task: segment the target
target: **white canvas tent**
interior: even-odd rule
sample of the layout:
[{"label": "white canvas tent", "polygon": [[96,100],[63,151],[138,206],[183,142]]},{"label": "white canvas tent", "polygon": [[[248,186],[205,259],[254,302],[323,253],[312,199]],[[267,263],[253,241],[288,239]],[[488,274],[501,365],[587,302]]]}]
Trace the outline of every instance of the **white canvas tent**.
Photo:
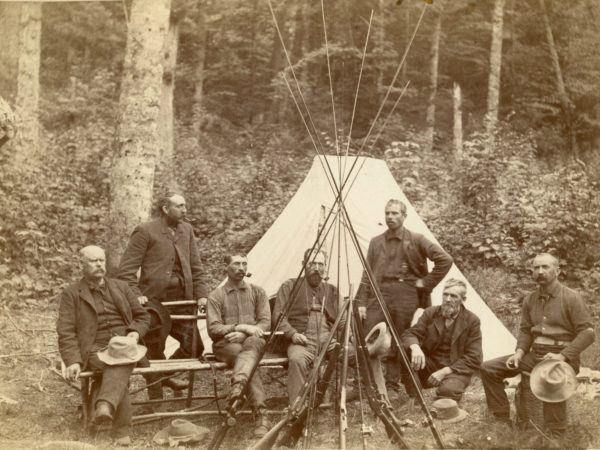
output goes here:
[{"label": "white canvas tent", "polygon": [[[343,171],[348,172],[356,158],[331,156],[324,157],[316,156],[308,174],[294,196],[273,224],[248,254],[248,268],[253,274],[249,281],[263,287],[269,295],[275,294],[283,281],[298,276],[304,251],[312,246],[327,214],[335,203],[335,197],[324,168],[326,159],[336,180]],[[360,157],[352,172],[350,182],[346,186],[344,203],[365,256],[371,238],[385,231],[384,210],[387,199],[396,198],[404,202],[408,208],[405,226],[424,235],[433,241],[437,241],[405,196],[383,160]],[[344,227],[339,235],[337,224],[329,234],[323,246],[328,255],[329,266],[328,270],[329,282],[335,285],[339,284],[342,295],[348,295],[350,285],[355,293],[359,285],[363,269],[356,251]],[[466,307],[479,316],[482,324],[484,360],[514,352],[516,341],[465,278],[454,264],[447,276],[464,280],[468,287]],[[432,293],[432,304],[441,304],[442,281]]]}]

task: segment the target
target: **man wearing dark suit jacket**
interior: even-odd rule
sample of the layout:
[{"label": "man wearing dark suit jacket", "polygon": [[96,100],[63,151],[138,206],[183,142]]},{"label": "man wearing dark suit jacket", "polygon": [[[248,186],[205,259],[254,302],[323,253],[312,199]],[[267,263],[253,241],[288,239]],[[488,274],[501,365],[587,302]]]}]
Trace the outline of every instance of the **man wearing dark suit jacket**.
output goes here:
[{"label": "man wearing dark suit jacket", "polygon": [[113,422],[113,435],[120,446],[130,443],[131,421],[131,406],[127,390],[130,374],[136,364],[117,365],[113,366],[105,364],[99,360],[97,353],[105,348],[112,336],[127,336],[138,341],[147,331],[150,321],[150,315],[140,304],[134,292],[125,282],[105,277],[105,254],[101,248],[94,246],[87,246],[80,251],[83,276],[82,280],[67,287],[63,292],[60,302],[57,327],[60,354],[66,366],[66,378],[72,380],[77,379],[81,371],[85,369],[101,371],[103,375],[100,385],[93,388],[94,423],[99,424]]},{"label": "man wearing dark suit jacket", "polygon": [[[193,334],[196,323],[186,322],[170,322],[169,314],[195,314],[195,307],[179,307],[171,308],[167,311],[161,302],[170,300],[199,299],[206,303],[207,291],[203,281],[202,266],[191,225],[183,221],[186,211],[185,199],[180,195],[169,193],[159,201],[160,218],[138,225],[133,232],[121,260],[118,272],[118,278],[128,282],[137,294],[141,296],[141,300],[150,310],[152,317],[152,328],[146,340],[149,359],[164,359],[165,338],[169,334],[180,342],[180,347],[171,358],[190,358],[192,354]],[[187,387],[184,382],[171,377],[165,384],[176,390]],[[200,356],[204,350],[198,332],[196,344]],[[163,394],[155,389],[148,392],[151,397],[156,398]],[[136,275],[140,269],[139,281]],[[164,332],[170,328],[170,332]]]},{"label": "man wearing dark suit jacket", "polygon": [[[386,203],[385,212],[387,230],[370,241],[367,254],[367,261],[374,275],[375,279],[392,317],[394,327],[399,335],[410,326],[413,315],[417,308],[425,308],[431,305],[430,293],[449,271],[452,265],[452,258],[438,245],[430,241],[422,235],[408,230],[403,226],[406,215],[406,205],[397,199],[391,199]],[[359,303],[359,313],[364,320],[366,333],[378,323],[384,321],[383,312],[377,300],[365,271],[356,297]],[[398,392],[400,375],[402,373],[403,382],[409,393],[412,388],[411,382],[406,379],[407,368],[402,364],[398,349],[393,342],[391,355],[388,359],[385,378],[387,391]],[[434,262],[433,270],[428,273],[427,258]],[[379,392],[387,397],[388,392]]]},{"label": "man wearing dark suit jacket", "polygon": [[403,346],[411,352],[411,364],[425,387],[437,387],[436,396],[442,398],[449,398],[459,401],[470,382],[472,374],[478,369],[482,359],[482,340],[479,317],[465,308],[463,303],[466,299],[466,285],[462,280],[448,279],[444,286],[442,304],[425,309],[417,323],[403,333],[401,338]]}]

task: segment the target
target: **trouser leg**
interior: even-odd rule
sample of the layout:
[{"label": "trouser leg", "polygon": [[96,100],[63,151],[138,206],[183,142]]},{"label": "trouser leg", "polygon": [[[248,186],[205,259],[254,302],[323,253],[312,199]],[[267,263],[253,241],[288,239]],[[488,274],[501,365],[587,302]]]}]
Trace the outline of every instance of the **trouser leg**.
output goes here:
[{"label": "trouser leg", "polygon": [[194,329],[196,329],[196,357],[200,357],[203,353],[204,349],[197,326],[195,322],[190,322],[174,321],[171,328],[170,335],[179,342],[180,346],[171,357],[171,359],[178,359],[193,358],[193,353]]},{"label": "trouser leg", "polygon": [[132,418],[131,401],[130,397],[126,393],[122,398],[116,410],[115,416],[113,422],[113,436],[118,439],[119,438],[130,435],[132,430]]},{"label": "trouser leg", "polygon": [[136,364],[131,364],[115,366],[109,366],[100,361],[95,353],[90,356],[88,363],[88,367],[94,370],[102,370],[102,380],[96,398],[96,402],[101,401],[107,401],[116,410],[124,395],[128,395],[127,393],[129,382],[129,378]]},{"label": "trouser leg", "polygon": [[520,373],[520,369],[510,369],[506,367],[506,362],[510,355],[501,357],[486,361],[481,365],[480,370],[481,377],[486,397],[486,400],[489,411],[496,416],[502,418],[510,418],[510,407],[506,393],[504,389],[504,378],[515,376]]},{"label": "trouser leg", "polygon": [[[410,327],[410,323],[413,315],[418,306],[419,301],[417,292],[415,287],[407,283],[401,282],[395,282],[391,283],[382,283],[381,291],[389,310],[397,335],[400,336],[404,330]],[[392,353],[386,364],[386,384],[395,388],[399,388],[400,379],[404,385],[407,392],[411,392],[412,386],[408,370],[401,353],[394,340],[392,340]]]},{"label": "trouser leg", "polygon": [[[232,383],[246,382],[263,346],[265,345],[265,341],[261,338],[250,336],[242,343],[227,343],[222,340],[214,344],[214,349],[216,357],[233,368],[233,372]],[[265,401],[266,397],[260,375],[257,370],[253,376],[249,385],[251,402],[254,409],[260,409],[265,408]]]},{"label": "trouser leg", "polygon": [[306,380],[307,374],[314,357],[314,348],[306,346],[294,344],[291,344],[288,348],[288,373],[287,386],[289,402],[291,406],[299,394]]}]

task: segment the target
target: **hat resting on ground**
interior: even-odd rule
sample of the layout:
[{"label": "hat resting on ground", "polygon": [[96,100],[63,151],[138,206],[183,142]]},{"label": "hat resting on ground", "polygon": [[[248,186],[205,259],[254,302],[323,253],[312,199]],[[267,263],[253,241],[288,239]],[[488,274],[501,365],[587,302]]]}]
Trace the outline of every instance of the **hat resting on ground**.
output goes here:
[{"label": "hat resting on ground", "polygon": [[433,402],[431,410],[435,418],[440,421],[446,423],[452,423],[460,421],[467,417],[468,413],[464,410],[459,408],[457,403],[455,400],[447,398],[442,398]]},{"label": "hat resting on ground", "polygon": [[367,347],[368,353],[372,356],[384,356],[389,353],[391,346],[391,335],[385,322],[380,322],[372,328],[365,338],[365,342]]},{"label": "hat resting on ground", "polygon": [[576,389],[577,385],[576,375],[574,369],[566,362],[555,359],[547,359],[540,362],[532,369],[530,376],[530,384],[531,390],[535,397],[545,402],[555,403],[565,401],[572,396]]},{"label": "hat resting on ground", "polygon": [[208,428],[196,425],[184,419],[174,419],[169,426],[161,430],[154,436],[153,441],[159,445],[163,445],[167,444],[173,446],[182,442],[196,442],[201,440],[211,432]]},{"label": "hat resting on ground", "polygon": [[135,339],[125,336],[113,336],[110,340],[107,347],[97,353],[98,359],[108,365],[122,365],[136,363],[144,357],[147,351],[146,346],[138,345]]}]

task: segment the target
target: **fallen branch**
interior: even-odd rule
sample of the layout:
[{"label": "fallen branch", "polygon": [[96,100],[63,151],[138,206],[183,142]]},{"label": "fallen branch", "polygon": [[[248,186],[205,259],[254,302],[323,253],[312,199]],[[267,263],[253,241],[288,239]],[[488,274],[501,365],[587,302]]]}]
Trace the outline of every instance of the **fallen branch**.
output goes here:
[{"label": "fallen branch", "polygon": [[0,355],[0,359],[12,357],[33,356],[48,354],[54,353],[58,353],[58,350],[52,350],[50,351],[39,352],[31,353],[18,353],[12,354]]},{"label": "fallen branch", "polygon": [[5,310],[7,317],[11,323],[16,329],[16,330],[21,332],[24,334],[31,336],[31,333],[20,328],[15,322],[9,312],[8,309],[5,309]]}]

